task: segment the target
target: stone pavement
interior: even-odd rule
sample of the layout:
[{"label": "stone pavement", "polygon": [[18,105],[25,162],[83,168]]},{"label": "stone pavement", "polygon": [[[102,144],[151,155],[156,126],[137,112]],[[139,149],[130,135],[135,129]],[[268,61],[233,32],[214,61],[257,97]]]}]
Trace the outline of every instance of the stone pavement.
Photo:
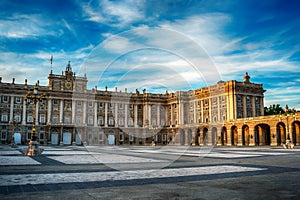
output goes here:
[{"label": "stone pavement", "polygon": [[44,150],[42,155],[33,157],[22,156],[21,152],[23,147],[14,148],[4,145],[0,145],[0,199],[128,199],[300,199],[300,148],[288,149],[265,147],[209,147],[158,146],[154,147],[129,146],[41,146]]}]

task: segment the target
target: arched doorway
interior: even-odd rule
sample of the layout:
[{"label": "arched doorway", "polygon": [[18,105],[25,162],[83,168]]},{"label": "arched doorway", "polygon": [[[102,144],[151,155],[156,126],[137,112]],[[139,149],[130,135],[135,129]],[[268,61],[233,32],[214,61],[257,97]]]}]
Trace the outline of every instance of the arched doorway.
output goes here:
[{"label": "arched doorway", "polygon": [[242,144],[246,146],[249,146],[250,142],[249,125],[248,127],[248,125],[244,125],[242,128]]},{"label": "arched doorway", "polygon": [[259,124],[255,126],[255,145],[263,146],[264,145],[270,145],[271,143],[270,130],[270,126],[266,124]]},{"label": "arched doorway", "polygon": [[286,142],[286,128],[284,123],[283,122],[279,122],[276,126],[276,131],[277,141],[277,145],[285,144]]},{"label": "arched doorway", "polygon": [[200,129],[198,128],[196,129],[195,140],[195,145],[200,145],[199,141],[200,135]]},{"label": "arched doorway", "polygon": [[237,146],[238,142],[238,128],[236,126],[232,126],[231,129],[231,145]]},{"label": "arched doorway", "polygon": [[221,144],[222,146],[227,145],[227,130],[225,126],[223,126],[221,132]]},{"label": "arched doorway", "polygon": [[206,145],[208,140],[208,134],[207,136],[208,130],[207,128],[203,128],[203,145]]},{"label": "arched doorway", "polygon": [[214,127],[212,129],[212,145],[215,145],[217,142],[217,129],[218,128]]},{"label": "arched doorway", "polygon": [[292,142],[296,145],[300,145],[300,122],[298,121],[294,121],[292,124],[292,136],[293,140]]}]

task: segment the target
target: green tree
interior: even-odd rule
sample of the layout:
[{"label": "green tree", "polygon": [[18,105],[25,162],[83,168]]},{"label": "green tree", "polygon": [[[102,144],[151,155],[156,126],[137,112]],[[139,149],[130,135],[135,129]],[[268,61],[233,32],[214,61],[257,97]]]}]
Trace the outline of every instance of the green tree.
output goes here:
[{"label": "green tree", "polygon": [[280,104],[272,104],[274,105],[270,105],[269,107],[264,107],[264,115],[273,115],[283,113],[285,112],[284,108],[281,107]]}]

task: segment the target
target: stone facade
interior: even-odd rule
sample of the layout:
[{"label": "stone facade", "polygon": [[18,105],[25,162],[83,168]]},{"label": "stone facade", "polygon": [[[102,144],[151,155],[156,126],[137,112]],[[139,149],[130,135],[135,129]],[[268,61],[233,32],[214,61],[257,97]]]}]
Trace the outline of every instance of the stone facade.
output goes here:
[{"label": "stone facade", "polygon": [[[171,144],[184,145],[235,145],[242,146],[271,145],[275,146],[284,143],[289,135],[296,145],[300,144],[299,131],[300,123],[296,113],[286,116],[264,116],[264,90],[262,84],[250,83],[250,76],[246,73],[244,80],[240,82],[233,80],[225,82],[220,81],[214,85],[194,90],[160,94],[154,94],[143,91],[128,92],[126,88],[124,92],[116,91],[100,90],[96,87],[92,89],[87,88],[88,77],[77,77],[72,70],[70,62],[61,76],[50,72],[48,79],[48,86],[39,86],[39,93],[46,93],[47,97],[37,104],[36,114],[32,104],[25,103],[24,98],[27,92],[33,90],[34,85],[27,85],[27,80],[22,84],[16,84],[14,78],[12,83],[3,83],[0,78],[1,118],[0,125],[2,143],[10,143],[12,139],[12,132],[14,132],[14,138],[24,144],[28,143],[31,137],[32,122],[36,124],[37,134],[40,144],[49,145],[80,145],[84,144],[95,145],[148,145],[152,144],[163,145]],[[18,125],[13,125],[11,121],[16,121]]]}]

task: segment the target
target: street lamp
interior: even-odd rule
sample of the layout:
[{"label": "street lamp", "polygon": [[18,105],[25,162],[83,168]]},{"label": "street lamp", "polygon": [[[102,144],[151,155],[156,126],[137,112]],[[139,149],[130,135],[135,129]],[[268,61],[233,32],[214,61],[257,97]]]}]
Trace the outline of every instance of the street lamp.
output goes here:
[{"label": "street lamp", "polygon": [[[286,129],[287,135],[286,144],[283,145],[285,149],[286,148],[293,148],[294,146],[294,145],[290,137],[289,128],[289,119],[291,116],[289,112],[289,108],[288,105],[286,105],[285,110],[285,111],[284,115],[280,114],[280,118],[283,119],[281,118],[286,118]],[[295,117],[294,113],[292,116],[293,117]]]},{"label": "street lamp", "polygon": [[27,92],[25,99],[25,100],[27,103],[28,104],[33,104],[34,107],[33,112],[33,121],[32,130],[31,139],[29,143],[29,146],[27,150],[26,155],[31,156],[38,155],[42,152],[41,151],[38,147],[38,144],[36,134],[36,111],[37,103],[40,102],[46,98],[46,94],[44,93],[40,95],[38,95],[38,83],[36,83],[34,87],[33,92]]},{"label": "street lamp", "polygon": [[16,145],[14,141],[14,136],[15,128],[18,127],[18,123],[16,119],[12,120],[14,121],[10,121],[10,123],[12,126],[12,136],[11,143],[11,147],[16,147]]}]

